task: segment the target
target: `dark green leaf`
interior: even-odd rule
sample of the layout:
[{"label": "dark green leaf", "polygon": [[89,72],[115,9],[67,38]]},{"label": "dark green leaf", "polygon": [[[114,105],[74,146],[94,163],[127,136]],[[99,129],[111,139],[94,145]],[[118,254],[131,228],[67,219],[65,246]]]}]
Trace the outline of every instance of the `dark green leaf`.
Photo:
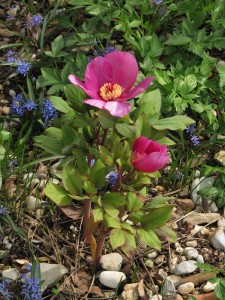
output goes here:
[{"label": "dark green leaf", "polygon": [[155,249],[160,250],[161,246],[161,242],[158,238],[154,231],[149,229],[150,230],[142,229],[138,229],[137,232],[138,237],[139,235],[140,240],[146,244],[150,247]]},{"label": "dark green leaf", "polygon": [[69,192],[72,195],[82,195],[83,183],[83,182],[80,175],[77,171],[73,166],[68,165],[63,168],[62,176],[62,180],[65,187]]},{"label": "dark green leaf", "polygon": [[59,186],[52,183],[48,183],[45,188],[44,191],[45,195],[48,197],[58,205],[61,206],[65,206],[71,204],[72,200],[68,195],[65,189]]}]

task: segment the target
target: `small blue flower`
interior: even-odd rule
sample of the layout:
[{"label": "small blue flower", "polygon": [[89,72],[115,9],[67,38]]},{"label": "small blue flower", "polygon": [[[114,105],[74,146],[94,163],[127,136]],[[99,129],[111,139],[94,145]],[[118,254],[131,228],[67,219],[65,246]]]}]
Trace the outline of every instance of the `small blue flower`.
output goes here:
[{"label": "small blue flower", "polygon": [[14,50],[9,50],[5,55],[7,58],[7,62],[12,63],[17,63],[19,62],[18,58],[15,57],[16,53]]},{"label": "small blue flower", "polygon": [[186,132],[190,134],[192,134],[196,129],[196,124],[194,124],[196,123],[192,124],[186,128]]},{"label": "small blue flower", "polygon": [[200,139],[195,135],[191,135],[191,140],[194,146],[198,146],[200,143]]},{"label": "small blue flower", "polygon": [[44,18],[40,15],[33,15],[31,18],[32,25],[34,28],[38,28],[42,23]]},{"label": "small blue flower", "polygon": [[35,277],[29,278],[26,276],[24,278],[24,282],[23,282],[21,295],[22,295],[24,300],[42,300],[42,293],[40,288],[40,284],[39,280]]},{"label": "small blue flower", "polygon": [[13,97],[13,100],[11,105],[10,106],[10,110],[11,114],[15,114],[21,117],[22,117],[25,111],[24,106],[24,102],[25,100],[22,94],[22,93],[19,94]]},{"label": "small blue flower", "polygon": [[103,52],[103,55],[105,55],[109,53],[113,52],[117,50],[115,47],[111,46],[107,47]]},{"label": "small blue flower", "polygon": [[29,111],[33,111],[33,110],[37,109],[37,104],[34,103],[34,101],[30,100],[26,102],[25,102],[23,106],[25,110]]},{"label": "small blue flower", "polygon": [[26,62],[21,60],[18,61],[17,72],[19,73],[25,77],[27,76],[28,72],[31,67],[31,63]]},{"label": "small blue flower", "polygon": [[8,290],[7,285],[9,285],[9,282],[3,281],[0,284],[0,295],[4,297],[3,299],[5,300],[9,300],[14,299],[13,293]]},{"label": "small blue flower", "polygon": [[48,99],[46,99],[43,104],[42,110],[44,119],[45,126],[47,126],[48,127],[52,121],[53,121],[58,117],[58,113],[57,111],[52,104]]},{"label": "small blue flower", "polygon": [[8,215],[8,210],[2,205],[0,205],[0,215]]},{"label": "small blue flower", "polygon": [[112,171],[106,175],[106,180],[109,181],[111,189],[112,188],[113,188],[118,178],[118,173],[114,171]]},{"label": "small blue flower", "polygon": [[163,0],[154,0],[154,4],[159,5],[159,4],[163,3]]},{"label": "small blue flower", "polygon": [[17,11],[18,7],[17,6],[14,6],[10,7],[8,16],[7,17],[8,19],[13,20],[15,18]]}]

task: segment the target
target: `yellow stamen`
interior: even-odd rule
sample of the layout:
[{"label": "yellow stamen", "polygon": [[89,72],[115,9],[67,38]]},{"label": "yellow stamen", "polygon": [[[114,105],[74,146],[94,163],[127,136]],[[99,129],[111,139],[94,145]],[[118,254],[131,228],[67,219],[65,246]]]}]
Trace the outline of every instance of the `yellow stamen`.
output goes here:
[{"label": "yellow stamen", "polygon": [[120,97],[124,89],[119,85],[118,84],[110,83],[105,83],[100,89],[100,95],[102,99],[106,101],[110,101],[115,100]]}]

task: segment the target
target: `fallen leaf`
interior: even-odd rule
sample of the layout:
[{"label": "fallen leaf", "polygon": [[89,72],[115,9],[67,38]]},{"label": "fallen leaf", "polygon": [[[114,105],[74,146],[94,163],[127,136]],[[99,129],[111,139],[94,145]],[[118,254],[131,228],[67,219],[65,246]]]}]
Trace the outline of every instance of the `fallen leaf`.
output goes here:
[{"label": "fallen leaf", "polygon": [[214,293],[212,292],[210,293],[209,293],[198,295],[188,295],[193,297],[197,300],[217,300],[217,299]]},{"label": "fallen leaf", "polygon": [[74,220],[77,220],[80,216],[81,218],[82,212],[82,208],[77,208],[72,204],[70,205],[64,206],[60,206],[59,209],[68,217]]},{"label": "fallen leaf", "polygon": [[0,36],[5,37],[12,37],[18,35],[18,33],[16,33],[4,28],[0,28]]},{"label": "fallen leaf", "polygon": [[207,281],[211,278],[215,276],[215,273],[213,272],[203,272],[205,273],[200,273],[183,278],[180,281],[175,283],[175,287],[177,288],[178,287],[182,284],[189,282],[193,282],[195,286],[203,283]]},{"label": "fallen leaf", "polygon": [[137,286],[139,296],[142,298],[145,296],[144,283],[143,279],[139,281],[141,282],[138,283],[138,288]]},{"label": "fallen leaf", "polygon": [[96,294],[96,295],[104,297],[104,294],[103,294],[101,289],[97,286],[92,286],[89,292],[92,294]]}]

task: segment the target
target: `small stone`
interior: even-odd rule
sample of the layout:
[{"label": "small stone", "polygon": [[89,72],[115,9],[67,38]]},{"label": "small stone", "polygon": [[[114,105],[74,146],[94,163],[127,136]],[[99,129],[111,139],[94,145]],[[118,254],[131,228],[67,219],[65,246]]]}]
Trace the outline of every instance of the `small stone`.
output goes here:
[{"label": "small stone", "polygon": [[153,259],[157,257],[158,256],[158,252],[154,250],[154,251],[151,252],[147,254],[148,258]]},{"label": "small stone", "polygon": [[195,248],[197,245],[197,240],[190,240],[192,241],[187,241],[186,244],[187,247],[191,247]]},{"label": "small stone", "polygon": [[175,203],[184,210],[189,211],[193,210],[193,209],[195,205],[191,199],[176,199]]},{"label": "small stone", "polygon": [[171,275],[167,276],[168,281],[169,280],[174,284],[181,281],[182,277],[177,275]]},{"label": "small stone", "polygon": [[138,290],[138,283],[134,283],[132,284],[126,284],[124,287],[124,291],[122,293],[122,299],[127,300],[137,300],[139,299]]},{"label": "small stone", "polygon": [[151,300],[162,300],[162,296],[160,295],[156,295],[152,296]]},{"label": "small stone", "polygon": [[107,287],[114,289],[118,287],[118,286],[122,281],[126,280],[126,276],[123,272],[113,271],[104,271],[100,273],[99,279],[100,283]]},{"label": "small stone", "polygon": [[219,227],[225,227],[225,218],[222,218],[218,220],[217,225]]},{"label": "small stone", "polygon": [[184,249],[184,253],[187,259],[189,260],[197,258],[198,254],[198,252],[195,248],[191,247],[187,247]]},{"label": "small stone", "polygon": [[176,296],[176,300],[183,300],[182,296],[178,294]]},{"label": "small stone", "polygon": [[154,262],[150,259],[146,259],[145,262],[145,264],[147,267],[152,269],[154,266]]},{"label": "small stone", "polygon": [[180,192],[179,196],[180,194],[180,197],[187,197],[189,194],[189,189],[190,188],[186,187]]},{"label": "small stone", "polygon": [[213,291],[217,284],[217,282],[214,283],[208,282],[204,285],[203,290],[205,293]]},{"label": "small stone", "polygon": [[3,270],[2,273],[2,277],[5,277],[12,280],[17,280],[20,276],[20,274],[17,269],[13,268],[10,268],[10,269]]},{"label": "small stone", "polygon": [[223,227],[219,227],[216,231],[211,237],[210,242],[213,246],[214,248],[218,250],[222,250],[225,251],[225,234],[224,229]]},{"label": "small stone", "polygon": [[31,180],[33,177],[34,179],[34,173],[27,173],[25,174],[24,174],[23,178],[23,182],[25,182]]},{"label": "small stone", "polygon": [[180,246],[178,246],[175,250],[178,254],[182,254],[184,250],[184,248]]},{"label": "small stone", "polygon": [[15,97],[16,96],[16,92],[14,90],[10,89],[9,91],[9,95],[12,97]]},{"label": "small stone", "polygon": [[175,269],[174,271],[175,275],[183,275],[188,274],[194,272],[197,268],[196,261],[192,260],[187,260],[189,261],[184,261],[178,264]]},{"label": "small stone", "polygon": [[39,183],[39,179],[35,178],[34,177],[31,181],[31,185],[30,183],[31,188],[32,188],[36,187]]},{"label": "small stone", "polygon": [[160,255],[158,256],[157,256],[155,260],[154,260],[156,264],[162,264],[163,263],[165,259],[165,255]]},{"label": "small stone", "polygon": [[100,264],[102,268],[108,271],[118,271],[120,270],[123,258],[122,257],[119,253],[108,253],[110,254],[102,255],[100,259]]},{"label": "small stone", "polygon": [[200,263],[204,263],[204,259],[202,255],[198,255],[196,259],[197,262]]},{"label": "small stone", "polygon": [[10,107],[5,106],[1,108],[3,109],[1,110],[4,115],[8,115],[10,112]]},{"label": "small stone", "polygon": [[193,292],[194,288],[194,284],[192,282],[189,282],[185,283],[179,286],[178,289],[178,293],[184,295],[186,295],[192,292]]},{"label": "small stone", "polygon": [[40,267],[41,279],[43,282],[41,286],[42,290],[44,291],[45,289],[61,279],[61,277],[68,273],[68,269],[64,266],[60,264],[56,264],[40,263]]},{"label": "small stone", "polygon": [[162,288],[161,289],[161,293],[164,299],[174,299],[174,298],[176,294],[175,288],[173,283],[169,280],[168,281],[168,276],[163,282]]},{"label": "small stone", "polygon": [[39,220],[42,216],[43,218],[44,212],[46,210],[43,209],[37,209],[36,212],[36,216]]},{"label": "small stone", "polygon": [[33,196],[28,196],[27,199],[26,204],[27,202],[27,209],[31,211],[35,211],[40,208],[41,208],[41,202],[42,204],[41,200]]},{"label": "small stone", "polygon": [[155,276],[157,280],[159,280],[163,281],[168,275],[163,269],[159,269],[159,271],[158,269]]},{"label": "small stone", "polygon": [[39,190],[43,190],[45,187],[47,183],[47,180],[46,179],[42,179],[41,181],[40,179],[39,187],[38,185]]},{"label": "small stone", "polygon": [[193,213],[183,219],[183,222],[185,222],[189,223],[193,225],[203,224],[207,224],[210,223],[215,222],[220,218],[220,214],[218,213],[203,213],[193,212]]},{"label": "small stone", "polygon": [[220,150],[219,152],[214,155],[214,159],[223,166],[225,166],[225,152],[224,150]]}]

